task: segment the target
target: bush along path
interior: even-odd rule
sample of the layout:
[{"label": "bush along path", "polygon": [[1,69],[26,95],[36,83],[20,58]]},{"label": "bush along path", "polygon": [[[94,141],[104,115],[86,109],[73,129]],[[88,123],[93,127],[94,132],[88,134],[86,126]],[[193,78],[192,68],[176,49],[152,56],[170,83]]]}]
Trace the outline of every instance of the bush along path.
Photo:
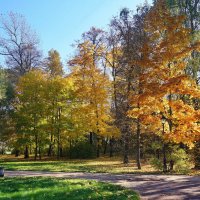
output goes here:
[{"label": "bush along path", "polygon": [[174,175],[143,175],[125,174],[117,175],[105,173],[84,173],[80,172],[76,173],[56,172],[50,172],[28,171],[5,171],[5,177],[19,177],[17,176],[24,177],[55,177],[59,178],[80,179],[85,179],[101,181],[105,182],[109,182],[129,188],[137,191],[141,194],[141,199],[146,200],[188,200],[200,200],[200,177],[196,176]]}]

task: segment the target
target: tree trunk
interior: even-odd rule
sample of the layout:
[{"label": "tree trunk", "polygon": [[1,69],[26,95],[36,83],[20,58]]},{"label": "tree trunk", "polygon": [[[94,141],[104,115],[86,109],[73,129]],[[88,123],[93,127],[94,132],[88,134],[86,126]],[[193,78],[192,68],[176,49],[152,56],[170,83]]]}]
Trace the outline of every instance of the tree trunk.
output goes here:
[{"label": "tree trunk", "polygon": [[170,160],[170,166],[169,170],[172,171],[173,171],[174,165],[174,161],[172,160]]},{"label": "tree trunk", "polygon": [[57,149],[57,158],[60,159],[60,130],[58,130],[58,136]]},{"label": "tree trunk", "polygon": [[48,157],[51,157],[52,155],[52,144],[49,145],[48,153]]},{"label": "tree trunk", "polygon": [[124,144],[124,162],[123,160],[124,164],[128,164],[129,162],[129,156],[128,158],[129,154],[129,141],[130,137],[129,139],[128,125],[125,126],[124,138],[124,142],[123,140]]},{"label": "tree trunk", "polygon": [[34,130],[33,130],[35,138],[35,154],[34,158],[36,161],[38,154],[38,135],[37,134],[39,133],[36,132],[37,118],[35,114],[34,116]]},{"label": "tree trunk", "polygon": [[61,145],[60,150],[60,157],[63,157],[63,149]]},{"label": "tree trunk", "polygon": [[29,149],[29,153],[31,156],[32,152],[32,145],[30,143]]},{"label": "tree trunk", "polygon": [[72,156],[72,151],[71,153],[72,149],[72,142],[70,138],[69,145],[69,157],[71,160]]},{"label": "tree trunk", "polygon": [[98,136],[97,137],[97,158],[101,157],[100,156],[100,143],[99,145],[100,140]]},{"label": "tree trunk", "polygon": [[166,152],[166,145],[164,142],[163,147],[163,172],[166,173],[167,171],[167,165]]},{"label": "tree trunk", "polygon": [[[131,88],[131,70],[128,77],[127,87],[126,96],[126,98],[127,102],[125,111],[124,116],[125,114],[124,121],[125,125],[125,129],[123,133],[124,135],[124,164],[128,164],[129,162],[129,150],[130,134],[130,126],[129,124],[130,120],[127,115],[127,111],[128,111],[130,107],[129,104],[129,100]],[[129,47],[128,48],[129,50]]]},{"label": "tree trunk", "polygon": [[36,160],[38,156],[38,138],[36,133],[35,138],[35,153],[34,160]]},{"label": "tree trunk", "polygon": [[42,159],[41,152],[41,147],[39,145],[39,152],[38,150],[39,156],[40,161]]},{"label": "tree trunk", "polygon": [[16,149],[15,152],[15,157],[18,157],[20,154],[20,150]]},{"label": "tree trunk", "polygon": [[110,157],[113,157],[113,141],[114,143],[113,139],[114,140],[112,136],[110,139]]},{"label": "tree trunk", "polygon": [[[166,153],[166,145],[164,141],[163,142],[163,172],[166,173],[167,171],[167,166]],[[164,134],[164,123],[162,124],[163,126],[163,136]]]},{"label": "tree trunk", "polygon": [[93,143],[93,133],[91,131],[89,134],[89,139],[91,146]]},{"label": "tree trunk", "polygon": [[105,155],[107,150],[107,146],[108,142],[106,138],[104,141],[104,149],[103,154]]},{"label": "tree trunk", "polygon": [[57,132],[58,130],[57,135],[58,133],[57,144],[57,158],[60,159],[60,127],[61,113],[61,108],[58,108],[58,120],[59,126]]},{"label": "tree trunk", "polygon": [[25,159],[29,158],[29,154],[28,145],[26,145],[25,148],[24,153],[24,157]]},{"label": "tree trunk", "polygon": [[140,169],[141,169],[141,157],[140,152],[141,154],[140,143],[140,138],[141,140],[140,131],[140,122],[138,118],[137,123],[137,168]]},{"label": "tree trunk", "polygon": [[49,147],[48,152],[48,156],[51,157],[53,152],[53,133],[51,133],[51,135]]},{"label": "tree trunk", "polygon": [[200,141],[199,141],[195,143],[194,150],[194,155],[195,169],[196,169],[200,170]]}]

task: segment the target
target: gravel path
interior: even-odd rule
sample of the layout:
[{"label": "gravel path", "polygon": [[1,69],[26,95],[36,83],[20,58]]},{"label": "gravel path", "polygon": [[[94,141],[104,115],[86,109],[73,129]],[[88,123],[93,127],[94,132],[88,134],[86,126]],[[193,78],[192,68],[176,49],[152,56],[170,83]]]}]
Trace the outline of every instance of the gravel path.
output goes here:
[{"label": "gravel path", "polygon": [[124,174],[118,175],[102,173],[73,173],[57,172],[21,171],[6,171],[5,174],[6,177],[21,176],[30,177],[37,176],[70,178],[74,178],[95,180],[114,183],[137,191],[140,193],[142,200],[200,200],[200,177],[196,176],[185,176],[181,175],[177,176],[173,175],[142,175]]}]

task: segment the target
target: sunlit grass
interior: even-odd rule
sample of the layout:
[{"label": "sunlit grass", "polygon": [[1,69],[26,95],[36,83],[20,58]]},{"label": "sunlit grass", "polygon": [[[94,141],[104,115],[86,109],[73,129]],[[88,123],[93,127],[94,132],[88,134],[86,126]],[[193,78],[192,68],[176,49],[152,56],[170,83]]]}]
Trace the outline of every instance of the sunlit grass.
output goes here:
[{"label": "sunlit grass", "polygon": [[20,177],[16,178],[2,178],[0,182],[0,200],[12,199],[19,200],[43,200],[47,199],[49,200],[53,200],[57,199],[62,200],[66,199],[71,200],[91,199],[95,200],[99,199],[106,200],[112,199],[119,200],[138,200],[139,198],[138,194],[133,191],[125,189],[125,188],[107,183],[85,180],[79,180],[55,178],[44,178],[40,177],[34,178],[25,178]]},{"label": "sunlit grass", "polygon": [[23,170],[44,171],[52,171],[56,172],[60,171],[65,172],[89,172],[96,173],[94,172],[116,173],[157,173],[157,172],[151,165],[145,164],[143,166],[142,170],[138,170],[136,166],[136,164],[132,159],[130,163],[131,164],[126,165],[125,166],[120,158],[103,158],[88,160],[71,160],[53,161],[49,161],[45,160],[41,161],[28,161],[20,160],[20,161],[9,159],[4,157],[4,160],[2,156],[2,159],[0,159],[0,166],[4,166],[6,170]]},{"label": "sunlit grass", "polygon": [[[119,174],[123,173],[146,174],[162,174],[162,171],[159,171],[154,168],[146,161],[146,162],[142,161],[142,169],[138,171],[137,166],[135,160],[131,159],[129,164],[128,165],[124,165],[122,161],[122,158],[118,157],[108,158],[110,157],[103,157],[96,159],[86,159],[66,160],[62,160],[58,161],[54,160],[49,160],[49,158],[44,159],[40,161],[26,160],[23,159],[23,157],[15,158],[14,156],[8,155],[10,156],[2,155],[4,156],[0,156],[0,166],[4,166],[6,170],[26,170],[41,171],[64,172],[90,172],[95,173],[99,172],[104,173],[110,173]],[[192,169],[194,170],[189,170],[187,171],[189,172],[184,174],[193,175],[200,175],[200,170],[196,170]],[[176,174],[178,173],[174,173],[172,174]]]}]

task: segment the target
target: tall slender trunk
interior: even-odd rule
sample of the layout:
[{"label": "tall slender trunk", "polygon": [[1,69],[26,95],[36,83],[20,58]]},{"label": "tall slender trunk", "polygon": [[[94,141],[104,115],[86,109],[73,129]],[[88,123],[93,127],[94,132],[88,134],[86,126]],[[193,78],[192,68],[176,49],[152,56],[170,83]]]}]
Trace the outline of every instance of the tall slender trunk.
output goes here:
[{"label": "tall slender trunk", "polygon": [[99,124],[99,119],[98,106],[95,98],[96,110],[96,117],[97,123],[96,121],[97,135],[97,158],[100,157],[100,138],[99,133],[100,135]]},{"label": "tall slender trunk", "polygon": [[53,150],[53,133],[51,133],[50,143],[49,146],[48,155],[49,157],[52,156]]},{"label": "tall slender trunk", "polygon": [[197,141],[195,144],[194,148],[193,152],[194,151],[195,169],[196,169],[200,170],[200,141]]},{"label": "tall slender trunk", "polygon": [[57,147],[57,158],[60,159],[60,129],[58,129],[58,134]]},{"label": "tall slender trunk", "polygon": [[26,145],[25,148],[24,153],[24,157],[25,159],[29,158],[29,154],[28,145]]},{"label": "tall slender trunk", "polygon": [[57,158],[60,159],[60,127],[61,113],[61,108],[58,108],[58,120],[57,118],[58,122],[57,137]]},{"label": "tall slender trunk", "polygon": [[110,139],[110,157],[113,157],[113,146],[114,140],[112,136]]},{"label": "tall slender trunk", "polygon": [[35,154],[34,159],[36,160],[38,156],[38,137],[36,133],[35,136]]},{"label": "tall slender trunk", "polygon": [[138,169],[141,169],[141,156],[140,141],[141,137],[140,134],[140,130],[141,132],[140,127],[140,121],[138,118],[137,123],[137,165]]},{"label": "tall slender trunk", "polygon": [[[51,127],[50,138],[50,142],[49,146],[48,155],[49,157],[52,156],[53,152],[54,140],[54,130],[53,126]],[[52,126],[54,124],[55,123],[54,118],[52,115],[51,119]],[[54,107],[54,104],[53,105]]]},{"label": "tall slender trunk", "polygon": [[32,145],[30,143],[29,148],[29,154],[32,154]]},{"label": "tall slender trunk", "polygon": [[72,142],[70,138],[69,143],[69,157],[71,160],[72,156]]},{"label": "tall slender trunk", "polygon": [[39,157],[40,161],[42,159],[41,150],[40,144],[38,148]]},{"label": "tall slender trunk", "polygon": [[38,133],[35,131],[37,131],[36,128],[37,123],[36,114],[34,114],[34,129],[33,130],[35,138],[35,154],[34,158],[36,161],[38,154]]},{"label": "tall slender trunk", "polygon": [[63,149],[61,144],[60,146],[60,157],[64,156],[63,155]]},{"label": "tall slender trunk", "polygon": [[15,151],[15,157],[18,157],[20,155],[20,151],[21,150],[17,149]]},{"label": "tall slender trunk", "polygon": [[48,157],[51,157],[52,155],[52,144],[49,144],[48,155]]},{"label": "tall slender trunk", "polygon": [[107,146],[108,142],[106,138],[104,141],[104,149],[103,154],[105,155],[107,150]]},{"label": "tall slender trunk", "polygon": [[97,156],[96,154],[97,158],[100,157],[100,140],[98,134],[97,137]]},{"label": "tall slender trunk", "polygon": [[124,164],[128,164],[129,162],[129,150],[130,134],[130,127],[129,122],[130,120],[128,116],[127,115],[127,111],[128,111],[130,107],[129,106],[129,99],[131,88],[131,81],[130,79],[131,73],[130,71],[127,84],[126,99],[127,100],[125,114],[124,112],[125,118],[124,116],[125,122],[124,120],[125,125],[125,129],[123,133],[124,135]]},{"label": "tall slender trunk", "polygon": [[[166,152],[166,145],[164,141],[163,142],[163,172],[166,173],[167,171],[167,165]],[[164,135],[164,131],[165,131],[164,127],[164,123],[161,125],[163,126],[163,130],[161,131],[163,131],[163,135]]]},{"label": "tall slender trunk", "polygon": [[124,164],[128,164],[129,162],[129,139],[130,141],[129,133],[129,129],[127,124],[125,125],[124,136],[124,161],[123,159]]},{"label": "tall slender trunk", "polygon": [[[166,123],[162,123],[163,128],[162,133],[163,131],[163,172],[167,172],[167,160],[166,151],[167,145],[164,140],[165,126],[164,128],[165,124]],[[173,124],[171,119],[173,112],[172,114],[172,109],[170,105],[171,105],[172,99],[172,94],[170,90],[169,93],[168,98],[169,104],[169,108],[168,112],[170,116],[169,120],[168,118],[167,120],[169,128],[170,133],[172,132],[172,128]],[[168,66],[169,70],[169,75],[171,78],[171,66],[169,62]]]},{"label": "tall slender trunk", "polygon": [[89,139],[91,146],[93,143],[93,133],[91,131],[89,134]]}]

